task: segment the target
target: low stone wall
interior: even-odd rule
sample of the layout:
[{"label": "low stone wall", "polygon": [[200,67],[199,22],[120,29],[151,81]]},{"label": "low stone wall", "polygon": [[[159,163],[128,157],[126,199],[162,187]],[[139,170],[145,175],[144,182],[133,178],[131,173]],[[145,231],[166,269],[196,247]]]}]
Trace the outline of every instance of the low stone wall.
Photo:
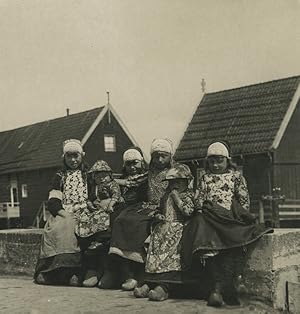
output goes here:
[{"label": "low stone wall", "polygon": [[[284,309],[286,298],[286,282],[300,282],[300,229],[276,229],[273,234],[264,235],[262,239],[248,247],[248,259],[245,274],[245,279],[250,290],[252,297],[267,303],[278,309]],[[35,266],[38,256],[42,230],[38,229],[15,229],[13,230],[0,230],[0,274],[13,275],[33,275]]]},{"label": "low stone wall", "polygon": [[271,304],[274,308],[281,309],[285,309],[286,295],[286,282],[300,282],[300,229],[275,229],[274,233],[265,235],[264,237],[257,242],[249,247],[248,258],[245,275],[245,278],[248,286],[253,297],[260,299]]},{"label": "low stone wall", "polygon": [[8,230],[0,230],[0,274],[13,275],[26,275],[33,276],[34,271],[37,260],[39,254],[40,244],[42,233],[42,229],[12,229]]}]

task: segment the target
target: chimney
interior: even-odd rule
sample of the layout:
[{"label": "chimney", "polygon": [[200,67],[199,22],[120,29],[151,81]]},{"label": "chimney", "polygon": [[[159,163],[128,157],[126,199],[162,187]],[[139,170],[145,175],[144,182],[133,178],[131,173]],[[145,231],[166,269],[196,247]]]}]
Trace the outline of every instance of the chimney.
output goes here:
[{"label": "chimney", "polygon": [[68,108],[66,108],[66,114],[68,117],[70,113],[70,109]]}]

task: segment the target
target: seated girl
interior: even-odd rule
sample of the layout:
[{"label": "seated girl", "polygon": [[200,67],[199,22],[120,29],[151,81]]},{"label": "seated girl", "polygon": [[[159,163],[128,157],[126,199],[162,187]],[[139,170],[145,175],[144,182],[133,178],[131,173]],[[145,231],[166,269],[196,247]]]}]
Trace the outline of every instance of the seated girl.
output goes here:
[{"label": "seated girl", "polygon": [[56,173],[52,183],[52,187],[49,193],[48,209],[51,214],[45,226],[41,243],[40,255],[36,267],[34,278],[36,283],[41,284],[69,284],[77,287],[80,283],[79,277],[81,268],[81,254],[75,234],[75,218],[80,210],[86,208],[87,204],[88,194],[87,169],[83,161],[84,152],[80,141],[75,139],[70,139],[63,142],[63,166],[62,170]]},{"label": "seated girl", "polygon": [[[88,172],[92,174],[92,178],[95,184],[95,190],[88,202],[88,207],[81,211],[79,217],[75,230],[76,234],[80,237],[88,237],[98,232],[107,231],[110,227],[110,214],[113,213],[116,205],[123,202],[119,185],[112,177],[112,170],[106,162],[102,160],[98,160]],[[90,244],[89,248],[91,249],[96,248],[97,242],[95,241]]]},{"label": "seated girl", "polygon": [[186,227],[183,234],[183,248],[182,252],[184,264],[187,266],[191,265],[193,257],[199,257],[203,261],[211,256],[211,273],[213,277],[213,286],[208,299],[208,305],[215,306],[222,306],[225,300],[227,304],[235,304],[240,303],[247,291],[246,286],[242,283],[243,279],[242,275],[245,258],[243,248],[258,239],[265,233],[271,231],[255,223],[255,219],[249,212],[250,199],[245,178],[242,175],[236,168],[232,162],[229,153],[229,145],[225,142],[214,142],[208,147],[206,160],[207,164],[204,175],[200,179],[199,186],[200,192],[195,202],[199,212]]},{"label": "seated girl", "polygon": [[[127,261],[127,265],[130,264],[131,271],[124,278],[122,288],[125,290],[133,290],[139,281],[143,282],[144,266],[146,255],[145,246],[144,242],[149,236],[154,213],[159,204],[160,199],[167,188],[168,182],[163,180],[167,171],[173,166],[172,153],[172,143],[166,139],[157,139],[152,142],[151,149],[151,158],[148,175],[145,180],[141,178],[143,183],[139,184],[136,188],[125,190],[123,196],[128,204],[114,222],[112,233],[111,244],[109,253],[113,256],[121,257],[123,261]],[[139,174],[145,174],[146,170],[141,159],[142,156],[139,150],[137,155],[136,152],[124,154],[125,168],[129,179],[133,174],[130,168],[138,166],[138,170],[133,170]],[[110,287],[113,281],[107,280],[103,286]],[[135,195],[133,198],[130,194]],[[132,160],[136,160],[133,164]]]},{"label": "seated girl", "polygon": [[[119,185],[112,177],[112,171],[108,164],[102,160],[98,160],[93,166],[88,173],[92,176],[91,192],[87,204],[88,206],[82,209],[79,213],[75,228],[75,232],[78,237],[82,252],[94,250],[107,250],[111,231],[110,228],[111,221],[110,217],[117,205],[123,202]],[[97,270],[88,269],[83,282],[83,286],[90,287],[97,285],[100,274],[97,274]],[[87,269],[92,267],[86,265]],[[94,265],[96,258],[94,255]]]}]

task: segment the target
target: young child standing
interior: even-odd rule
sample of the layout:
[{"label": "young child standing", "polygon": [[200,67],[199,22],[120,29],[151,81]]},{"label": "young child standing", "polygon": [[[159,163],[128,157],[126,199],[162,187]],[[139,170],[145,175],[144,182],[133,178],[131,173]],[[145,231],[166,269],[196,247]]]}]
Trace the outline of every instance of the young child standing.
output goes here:
[{"label": "young child standing", "polygon": [[81,256],[80,251],[75,233],[75,220],[76,216],[80,210],[86,208],[86,203],[88,198],[87,175],[87,169],[83,162],[84,152],[80,141],[75,139],[68,139],[63,144],[63,169],[55,174],[49,194],[48,205],[48,209],[51,214],[45,226],[41,244],[40,255],[36,267],[34,278],[36,283],[41,284],[69,284],[75,286],[80,285],[78,276],[81,266]]},{"label": "young child standing", "polygon": [[224,302],[223,296],[227,303],[237,303],[238,294],[244,294],[248,291],[243,283],[242,273],[245,260],[243,248],[248,244],[256,240],[269,230],[265,230],[264,226],[255,225],[255,219],[249,212],[250,201],[246,181],[242,175],[236,168],[232,162],[229,152],[229,143],[219,141],[213,143],[208,147],[206,161],[207,163],[204,175],[201,178],[199,184],[199,194],[196,200],[197,209],[200,211],[186,228],[183,235],[183,258],[186,265],[191,264],[192,256],[196,254],[203,260],[209,256],[213,256],[211,262],[213,281],[213,287],[208,300],[208,305],[215,306],[221,306]]},{"label": "young child standing", "polygon": [[169,283],[176,281],[179,277],[182,269],[180,243],[182,235],[184,224],[188,217],[192,215],[194,211],[194,192],[188,189],[189,184],[193,177],[188,166],[178,163],[175,167],[170,169],[166,174],[166,179],[169,184],[167,189],[161,200],[160,209],[154,217],[159,221],[150,235],[150,243],[147,255],[145,269],[146,273],[145,278],[146,282],[154,284],[154,289],[150,290],[149,285],[145,284],[141,287],[134,290],[135,297],[149,297],[150,300],[157,301],[162,301],[167,299],[169,294]]},{"label": "young child standing", "polygon": [[[83,209],[79,214],[78,221],[75,228],[76,234],[80,237],[89,237],[99,232],[110,230],[110,216],[114,211],[115,206],[119,203],[123,202],[119,185],[112,176],[112,170],[104,160],[98,160],[89,171],[92,175],[92,179],[94,183],[94,190],[88,201],[88,207]],[[101,244],[96,241],[94,241],[90,244],[89,249],[94,249]]]}]

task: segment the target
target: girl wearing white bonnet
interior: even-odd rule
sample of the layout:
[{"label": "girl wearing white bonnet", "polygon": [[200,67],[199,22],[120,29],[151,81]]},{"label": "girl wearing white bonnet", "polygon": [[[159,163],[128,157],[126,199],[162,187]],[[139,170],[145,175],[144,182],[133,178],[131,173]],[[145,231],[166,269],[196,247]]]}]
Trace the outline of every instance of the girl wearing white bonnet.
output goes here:
[{"label": "girl wearing white bonnet", "polygon": [[182,245],[183,250],[182,259],[187,266],[192,264],[193,255],[203,260],[210,257],[212,269],[210,271],[214,282],[214,286],[210,293],[208,300],[208,305],[219,307],[225,303],[230,304],[237,304],[241,302],[240,296],[241,292],[244,296],[247,290],[243,282],[243,278],[242,274],[245,261],[243,247],[258,239],[265,233],[269,231],[264,226],[260,226],[255,223],[255,219],[249,212],[250,200],[246,181],[244,177],[231,161],[230,151],[230,147],[228,143],[224,141],[216,141],[209,145],[207,151],[205,172],[198,183],[199,194],[196,200],[196,206],[200,211],[191,221],[184,230]]},{"label": "girl wearing white bonnet", "polygon": [[79,285],[79,273],[81,269],[81,255],[76,236],[74,232],[75,226],[75,216],[79,210],[86,207],[86,202],[88,197],[87,178],[87,168],[83,161],[84,152],[80,141],[76,139],[70,139],[63,142],[63,168],[55,174],[49,194],[48,205],[48,209],[51,214],[45,226],[41,246],[41,250],[34,277],[37,284],[62,284]]},{"label": "girl wearing white bonnet", "polygon": [[[150,147],[151,159],[147,178],[143,188],[143,192],[138,192],[139,196],[136,200],[135,204],[131,204],[115,219],[111,242],[110,254],[118,255],[124,259],[130,261],[131,265],[136,271],[131,273],[133,277],[126,280],[122,286],[123,290],[133,290],[138,284],[138,273],[143,271],[146,254],[144,243],[150,233],[150,229],[153,219],[153,214],[158,206],[161,198],[165,192],[169,182],[164,181],[166,173],[173,165],[173,147],[172,142],[168,139],[154,139]],[[140,156],[138,153],[130,150],[124,153],[125,165],[129,161],[128,158],[139,162]]]}]

